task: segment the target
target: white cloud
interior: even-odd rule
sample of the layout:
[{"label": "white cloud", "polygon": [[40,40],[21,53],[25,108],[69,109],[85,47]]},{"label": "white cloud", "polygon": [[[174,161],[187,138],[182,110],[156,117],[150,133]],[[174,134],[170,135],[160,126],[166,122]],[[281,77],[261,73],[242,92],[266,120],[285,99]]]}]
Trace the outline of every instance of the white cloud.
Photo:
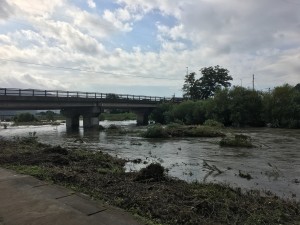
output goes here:
[{"label": "white cloud", "polygon": [[28,1],[20,0],[9,0],[10,4],[18,11],[18,13],[30,16],[37,16],[46,17],[54,13],[56,8],[59,7],[63,6],[65,4],[65,0],[50,0],[52,1],[46,0],[32,0]]},{"label": "white cloud", "polygon": [[[2,61],[0,84],[12,87],[63,89],[71,89],[87,91],[106,90],[118,87],[115,91],[128,90],[138,95],[135,90],[149,92],[152,87],[167,95],[168,91],[179,95],[187,65],[190,71],[198,72],[201,67],[219,65],[229,69],[234,78],[234,84],[240,84],[240,78],[245,86],[250,85],[253,72],[257,77],[258,86],[262,88],[282,84],[286,82],[293,84],[300,83],[299,53],[300,49],[300,16],[298,6],[281,1],[263,0],[242,2],[238,0],[218,0],[155,0],[151,1],[137,0],[115,0],[115,8],[103,9],[101,14],[97,11],[89,12],[76,6],[73,1],[61,0],[37,0],[29,1],[18,0],[8,2],[0,1],[0,19],[9,23],[11,17],[18,18],[29,25],[0,30],[0,58],[55,66],[51,67]],[[80,70],[64,70],[56,67],[74,68]],[[156,30],[147,30],[149,22]],[[116,46],[109,46],[111,40],[115,42]],[[130,89],[130,87],[144,86],[144,88]],[[93,1],[86,1],[93,7]],[[138,32],[135,27],[143,27]],[[147,36],[152,32],[154,38]],[[102,6],[99,2],[97,10]],[[145,43],[149,48],[139,43]],[[166,79],[153,79],[157,77]]]},{"label": "white cloud", "polygon": [[117,10],[117,13],[113,13],[113,12],[109,10],[105,10],[104,13],[103,18],[110,23],[116,28],[123,31],[128,32],[132,30],[132,27],[130,23],[124,22],[123,23],[124,18],[124,14],[121,14],[121,17]]},{"label": "white cloud", "polygon": [[96,3],[92,0],[87,0],[87,3],[90,8],[96,8]]}]

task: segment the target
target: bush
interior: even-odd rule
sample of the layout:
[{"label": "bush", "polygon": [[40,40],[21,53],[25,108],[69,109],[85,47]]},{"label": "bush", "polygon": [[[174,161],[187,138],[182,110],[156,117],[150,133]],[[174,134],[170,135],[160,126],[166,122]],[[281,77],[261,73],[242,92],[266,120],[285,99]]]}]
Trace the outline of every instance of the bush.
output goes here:
[{"label": "bush", "polygon": [[148,138],[163,138],[168,137],[168,134],[167,133],[161,125],[154,125],[149,127],[148,127],[147,131],[143,133],[143,137]]},{"label": "bush", "polygon": [[150,165],[145,168],[141,169],[137,176],[135,180],[137,181],[148,180],[155,181],[159,181],[165,179],[165,171],[164,167],[157,163],[151,163]]},{"label": "bush", "polygon": [[250,137],[242,134],[239,135],[235,135],[234,137],[226,137],[224,138],[219,142],[220,146],[225,147],[246,147],[250,148],[255,146],[253,145]]},{"label": "bush", "polygon": [[226,135],[224,134],[218,130],[214,128],[207,126],[198,126],[191,129],[186,129],[185,132],[185,136],[192,137],[222,137]]},{"label": "bush", "polygon": [[17,115],[13,118],[14,122],[30,122],[37,121],[37,120],[34,115],[33,115],[29,113],[22,113]]},{"label": "bush", "polygon": [[224,128],[224,124],[217,121],[215,120],[209,119],[205,121],[203,125],[205,126],[216,127],[220,128]]}]

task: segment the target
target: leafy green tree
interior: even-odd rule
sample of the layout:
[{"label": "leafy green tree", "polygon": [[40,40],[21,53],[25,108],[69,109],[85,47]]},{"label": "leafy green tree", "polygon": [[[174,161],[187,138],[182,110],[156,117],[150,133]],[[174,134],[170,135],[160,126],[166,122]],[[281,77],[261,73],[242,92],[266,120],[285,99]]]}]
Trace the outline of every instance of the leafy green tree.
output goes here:
[{"label": "leafy green tree", "polygon": [[300,95],[298,91],[294,88],[291,86],[287,84],[285,84],[285,85],[277,87],[272,91],[271,98],[271,105],[270,103],[271,111],[271,123],[274,125],[281,127],[299,128],[300,126]]},{"label": "leafy green tree", "polygon": [[210,97],[214,96],[215,92],[223,87],[227,88],[231,86],[230,80],[233,78],[229,75],[229,71],[217,65],[218,66],[212,67],[205,67],[200,70],[202,75],[202,77],[198,79],[195,78],[196,73],[193,72],[185,76],[185,79],[184,84],[182,89],[184,94],[182,95],[186,98],[195,100],[196,99],[206,99]]},{"label": "leafy green tree", "polygon": [[229,92],[230,102],[231,120],[234,126],[243,126],[247,125],[254,126],[263,126],[264,124],[262,117],[263,111],[262,96],[259,91],[255,91],[241,87],[236,86]]},{"label": "leafy green tree", "polygon": [[229,71],[217,65],[218,66],[212,67],[206,67],[201,69],[202,76],[199,80],[200,94],[200,98],[202,99],[206,99],[214,95],[216,91],[224,87],[226,88],[231,86],[230,80],[233,78],[229,75]]},{"label": "leafy green tree", "polygon": [[165,103],[158,106],[158,107],[154,109],[150,115],[150,120],[154,120],[156,123],[165,124],[173,121],[171,114],[171,113],[173,106],[173,105],[169,103]]},{"label": "leafy green tree", "polygon": [[16,122],[28,122],[37,121],[37,120],[34,115],[33,115],[29,113],[21,113],[17,115],[12,119]]},{"label": "leafy green tree", "polygon": [[52,111],[46,111],[45,114],[46,119],[49,121],[53,121],[56,114],[57,113],[55,113]]},{"label": "leafy green tree", "polygon": [[300,83],[296,84],[298,85],[295,85],[294,89],[300,92]]},{"label": "leafy green tree", "polygon": [[228,126],[232,124],[231,118],[231,114],[230,103],[231,100],[229,95],[230,91],[228,88],[227,88],[216,91],[214,98],[207,99],[206,102],[206,116],[208,119],[212,119],[217,121],[225,125],[226,126]]},{"label": "leafy green tree", "polygon": [[192,101],[188,100],[190,101],[185,101],[173,107],[172,113],[173,117],[173,122],[180,122],[186,124],[203,124],[206,119],[206,110],[205,105],[206,105],[205,101]]},{"label": "leafy green tree", "polygon": [[194,72],[191,73],[186,75],[185,78],[184,84],[182,89],[184,93],[183,96],[184,98],[191,99],[199,99],[200,95],[199,90],[200,92],[199,85],[199,80],[195,79],[196,73]]}]

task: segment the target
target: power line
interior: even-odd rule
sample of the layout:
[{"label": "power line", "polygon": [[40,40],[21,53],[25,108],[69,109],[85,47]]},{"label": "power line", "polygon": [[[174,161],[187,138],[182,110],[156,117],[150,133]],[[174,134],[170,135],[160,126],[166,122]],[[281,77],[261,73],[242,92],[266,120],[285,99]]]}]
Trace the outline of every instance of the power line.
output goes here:
[{"label": "power line", "polygon": [[74,68],[58,66],[44,64],[36,63],[21,61],[17,60],[7,59],[0,58],[1,61],[10,62],[20,63],[22,64],[33,65],[38,66],[51,68],[63,70],[74,71],[84,72],[88,73],[105,74],[117,76],[136,77],[140,78],[153,79],[165,80],[182,81],[182,79],[175,79],[167,78],[153,77],[136,75],[110,72],[106,71],[85,70],[84,69],[76,68]]}]

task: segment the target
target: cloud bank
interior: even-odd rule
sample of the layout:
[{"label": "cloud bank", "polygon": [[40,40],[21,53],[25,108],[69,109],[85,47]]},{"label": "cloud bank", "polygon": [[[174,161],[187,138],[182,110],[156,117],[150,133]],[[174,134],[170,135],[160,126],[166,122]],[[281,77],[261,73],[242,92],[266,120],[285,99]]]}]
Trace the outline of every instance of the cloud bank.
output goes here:
[{"label": "cloud bank", "polygon": [[1,71],[0,82],[3,87],[58,89],[172,96],[174,93],[180,97],[184,77],[186,70],[198,72],[201,67],[219,65],[230,70],[235,85],[251,86],[252,73],[256,78],[256,88],[262,90],[286,83],[293,85],[300,83],[300,4],[291,0],[267,0],[242,2],[237,0],[166,0],[162,1],[128,0],[112,0],[106,4],[101,1],[86,0],[85,4],[79,1],[59,0],[42,0],[27,1],[17,0],[13,1],[3,0],[0,4],[0,53]]}]

